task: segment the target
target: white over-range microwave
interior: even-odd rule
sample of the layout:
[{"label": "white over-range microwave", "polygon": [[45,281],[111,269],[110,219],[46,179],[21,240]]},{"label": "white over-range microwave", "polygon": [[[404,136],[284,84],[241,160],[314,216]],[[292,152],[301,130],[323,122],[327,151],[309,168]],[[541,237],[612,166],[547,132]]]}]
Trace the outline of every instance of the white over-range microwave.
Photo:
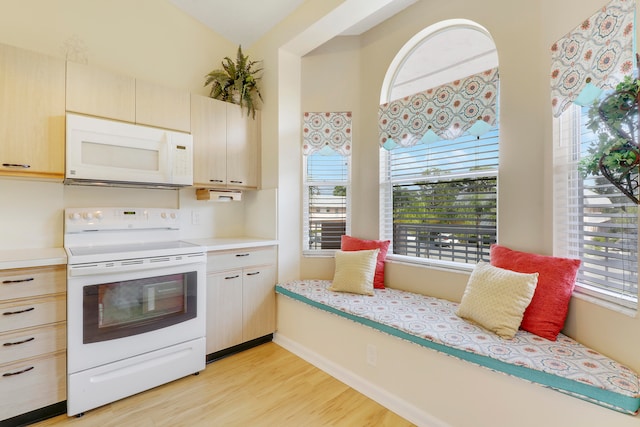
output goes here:
[{"label": "white over-range microwave", "polygon": [[174,188],[193,185],[193,143],[191,134],[181,132],[68,113],[66,117],[66,157],[65,184],[87,184],[165,188]]}]

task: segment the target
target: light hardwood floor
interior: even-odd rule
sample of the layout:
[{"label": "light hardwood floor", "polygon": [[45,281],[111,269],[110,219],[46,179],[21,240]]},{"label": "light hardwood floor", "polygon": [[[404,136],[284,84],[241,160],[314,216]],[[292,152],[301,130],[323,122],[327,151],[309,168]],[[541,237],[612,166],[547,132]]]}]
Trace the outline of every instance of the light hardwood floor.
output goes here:
[{"label": "light hardwood floor", "polygon": [[165,426],[276,426],[281,427],[350,426],[402,427],[414,425],[407,421],[274,343],[268,343],[209,364],[206,369],[197,376],[190,376],[88,412],[81,418],[59,416],[33,425],[38,427],[51,426],[72,426],[76,427],[93,426],[107,427],[116,426],[154,427]]}]

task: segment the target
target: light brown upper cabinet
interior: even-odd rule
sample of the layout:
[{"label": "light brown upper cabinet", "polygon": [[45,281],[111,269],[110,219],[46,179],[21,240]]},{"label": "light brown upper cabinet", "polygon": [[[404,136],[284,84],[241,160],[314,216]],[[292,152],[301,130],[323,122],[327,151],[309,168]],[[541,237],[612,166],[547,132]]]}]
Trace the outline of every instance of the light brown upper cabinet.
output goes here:
[{"label": "light brown upper cabinet", "polygon": [[114,73],[98,68],[73,62],[67,62],[67,71],[66,108],[69,111],[128,122],[135,122],[135,79],[129,76]]},{"label": "light brown upper cabinet", "polygon": [[143,81],[138,79],[136,82],[136,123],[141,124],[187,132],[191,131],[190,120],[190,96],[189,92],[160,86],[149,82]]},{"label": "light brown upper cabinet", "polygon": [[62,179],[64,175],[65,105],[65,64],[63,60],[10,46],[0,44],[0,175],[9,176]]},{"label": "light brown upper cabinet", "polygon": [[255,120],[246,113],[241,111],[239,106],[199,95],[191,94],[191,127],[194,144],[194,186],[204,188],[253,189],[258,188],[259,166],[260,129],[260,112],[257,110]]},{"label": "light brown upper cabinet", "polygon": [[66,109],[69,111],[128,122],[187,132],[190,132],[190,104],[188,92],[164,87],[138,79],[83,64],[68,62],[67,67],[67,90]]},{"label": "light brown upper cabinet", "polygon": [[260,137],[260,112],[256,110],[256,115],[254,120],[246,111],[241,110],[240,106],[226,102],[227,110],[227,115],[226,119],[227,125],[227,186],[235,188],[258,188],[258,173],[259,167],[258,156]]}]

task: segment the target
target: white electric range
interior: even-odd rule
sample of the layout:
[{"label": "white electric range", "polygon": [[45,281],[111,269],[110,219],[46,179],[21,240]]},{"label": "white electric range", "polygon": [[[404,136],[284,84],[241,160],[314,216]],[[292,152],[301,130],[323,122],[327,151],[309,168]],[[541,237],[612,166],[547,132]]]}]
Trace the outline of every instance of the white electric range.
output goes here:
[{"label": "white electric range", "polygon": [[178,209],[144,208],[70,208],[65,210],[64,246],[68,256],[67,279],[68,386],[67,413],[71,416],[190,374],[196,373],[205,368],[206,253],[203,247],[179,240],[180,218]]}]

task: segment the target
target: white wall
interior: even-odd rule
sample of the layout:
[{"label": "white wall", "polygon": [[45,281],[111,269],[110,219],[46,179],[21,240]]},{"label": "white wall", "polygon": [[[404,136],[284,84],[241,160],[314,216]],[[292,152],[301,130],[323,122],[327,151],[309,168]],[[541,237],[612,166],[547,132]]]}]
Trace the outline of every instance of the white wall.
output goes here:
[{"label": "white wall", "polygon": [[[378,182],[377,109],[383,80],[389,65],[400,48],[414,35],[430,25],[446,19],[460,18],[474,21],[488,29],[498,48],[501,90],[499,204],[498,238],[500,243],[515,249],[548,254],[552,253],[552,193],[551,180],[552,146],[549,73],[551,44],[564,35],[605,4],[605,0],[543,0],[538,2],[489,0],[481,2],[452,0],[445,2],[421,1],[357,38],[341,38],[333,40],[303,57],[302,104],[304,110],[354,110],[354,134],[353,235],[366,238],[378,238]],[[640,342],[631,339],[640,330],[640,320],[574,297],[572,302],[565,332],[580,341],[640,371]],[[468,275],[387,262],[387,281],[392,285],[452,300],[460,300]],[[301,278],[331,278],[334,273],[332,259],[301,258]]]},{"label": "white wall", "polygon": [[[66,58],[72,45],[90,65],[194,93],[207,94],[207,89],[203,87],[205,74],[218,67],[225,56],[235,57],[237,46],[182,12],[167,1],[151,0],[0,0],[0,42],[57,57]],[[129,189],[65,186],[60,183],[1,178],[0,183],[1,208],[0,213],[0,249],[59,247],[63,245],[63,208],[70,207],[116,206],[181,208],[183,237],[228,237],[246,234],[245,212],[250,204],[253,211],[267,209],[274,204],[275,192],[267,192],[269,198],[247,192],[244,202],[224,203],[196,201],[194,189],[172,190]],[[272,227],[268,232],[261,230],[263,237],[275,238],[276,228]],[[199,223],[193,224],[192,213],[196,211]]]}]

